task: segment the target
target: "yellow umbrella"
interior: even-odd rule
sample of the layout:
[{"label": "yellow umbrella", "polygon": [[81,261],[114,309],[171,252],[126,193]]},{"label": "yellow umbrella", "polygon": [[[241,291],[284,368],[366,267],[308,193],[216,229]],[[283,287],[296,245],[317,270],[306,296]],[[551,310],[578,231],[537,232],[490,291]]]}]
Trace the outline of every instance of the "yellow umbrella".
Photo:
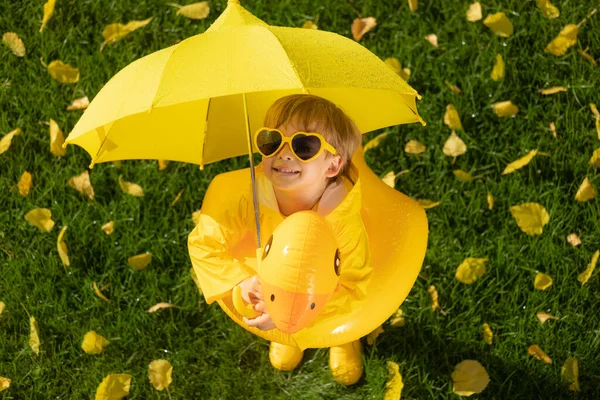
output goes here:
[{"label": "yellow umbrella", "polygon": [[325,98],[342,107],[363,133],[388,126],[419,121],[425,124],[416,111],[415,97],[421,97],[379,58],[357,42],[330,32],[308,29],[270,26],[254,16],[240,5],[238,0],[229,0],[227,8],[206,32],[189,38],[179,43],[136,60],[118,73],[101,89],[65,141],[82,147],[93,157],[90,167],[99,162],[130,159],[164,159],[198,164],[202,167],[206,164],[252,152],[249,134],[262,126],[265,113],[269,106],[280,97],[298,93],[308,93]]}]

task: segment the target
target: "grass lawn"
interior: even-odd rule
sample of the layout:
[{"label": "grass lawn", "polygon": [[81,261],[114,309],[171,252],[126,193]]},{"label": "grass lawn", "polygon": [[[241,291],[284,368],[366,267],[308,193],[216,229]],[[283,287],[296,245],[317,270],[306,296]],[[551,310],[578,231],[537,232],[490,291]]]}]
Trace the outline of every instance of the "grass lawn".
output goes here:
[{"label": "grass lawn", "polygon": [[[424,97],[417,105],[428,126],[411,124],[365,134],[365,142],[386,130],[390,135],[366,154],[367,162],[378,175],[409,170],[396,180],[396,189],[414,198],[441,201],[441,205],[427,210],[431,234],[422,272],[402,308],[407,322],[403,328],[386,325],[374,346],[365,346],[365,377],[348,389],[334,382],[327,366],[328,349],[307,349],[303,362],[294,372],[278,372],[268,361],[268,343],[233,323],[216,304],[207,306],[190,277],[187,236],[193,228],[192,213],[200,208],[207,185],[217,173],[249,166],[247,156],[207,165],[203,172],[195,165],[171,162],[163,172],[154,160],[98,164],[90,172],[96,200],[88,201],[66,183],[87,169],[91,157],[81,148],[70,145],[64,158],[51,154],[48,121],[54,119],[67,136],[83,112],[65,110],[73,99],[87,95],[91,100],[112,76],[136,59],[206,30],[226,6],[226,0],[211,1],[210,16],[197,22],[177,15],[166,0],[58,0],[54,15],[40,34],[44,0],[0,1],[0,33],[15,32],[23,39],[28,54],[22,59],[0,44],[0,137],[19,127],[23,129],[0,159],[0,300],[7,305],[0,317],[0,376],[12,379],[10,388],[0,393],[0,399],[91,399],[103,378],[110,373],[132,374],[131,399],[170,398],[166,392],[157,392],[147,380],[148,364],[154,359],[168,359],[174,367],[171,399],[213,398],[382,399],[388,374],[386,361],[398,362],[404,383],[403,398],[453,398],[451,372],[464,359],[478,360],[490,375],[490,384],[476,399],[600,398],[600,271],[596,271],[583,287],[577,278],[600,247],[600,211],[597,198],[581,204],[573,198],[585,177],[600,189],[600,174],[588,161],[600,143],[589,103],[600,104],[600,70],[576,52],[589,46],[591,55],[600,60],[600,14],[594,15],[581,25],[577,44],[559,58],[543,51],[565,25],[582,21],[594,7],[594,1],[553,1],[561,13],[555,20],[544,17],[533,1],[491,0],[483,3],[483,17],[503,10],[515,26],[513,36],[500,38],[481,22],[467,22],[468,1],[421,0],[417,11],[411,12],[406,1],[360,0],[351,1],[271,0],[242,1],[245,8],[269,24],[300,27],[305,20],[318,18],[318,28],[351,37],[350,27],[356,15],[377,17],[377,26],[360,41],[382,59],[394,57],[411,70],[409,83]],[[519,229],[509,207],[528,202],[541,203],[551,216],[541,235],[529,236]],[[441,151],[452,130],[442,122],[447,104],[457,108],[465,130],[457,132],[469,150],[454,161]],[[110,23],[151,18],[151,23],[99,52],[104,27]],[[458,265],[467,257],[489,258],[485,275],[468,286],[454,278]],[[78,84],[61,84],[51,78],[42,64],[59,59],[81,70]],[[50,209],[56,225],[48,234],[30,225],[23,216],[36,206]],[[92,329],[111,341],[101,355],[86,355],[80,347],[84,334]],[[561,367],[569,356],[579,360],[581,392],[573,392],[561,375]],[[25,309],[38,320],[42,347],[37,357],[29,347],[29,318]],[[505,166],[534,149],[551,156],[536,156],[529,165],[502,177]],[[498,118],[489,105],[509,99],[521,109],[515,118]],[[149,251],[153,256],[150,266],[141,272],[127,267],[127,257]],[[57,235],[64,225],[71,264],[65,271],[57,251]],[[143,186],[145,197],[132,197],[120,191],[118,176]],[[489,78],[498,52],[506,62],[506,78],[500,83]],[[33,190],[22,198],[15,186],[25,170],[33,175]],[[554,284],[544,291],[533,289],[536,270],[551,275]],[[550,365],[527,354],[528,346],[536,343],[553,359]],[[428,147],[420,156],[403,151],[409,140],[418,140]],[[429,285],[436,285],[442,311],[432,312]],[[150,305],[166,301],[182,307],[146,313]],[[453,169],[465,170],[477,178],[470,183],[455,179]],[[494,334],[492,346],[482,340],[482,323],[488,323]],[[565,86],[567,91],[543,97],[537,90],[554,86]],[[93,281],[102,286],[111,303],[102,302],[92,290]],[[541,324],[535,314],[541,310],[561,318]],[[115,232],[108,237],[99,227],[113,219]],[[575,248],[565,239],[575,231],[583,242]],[[438,35],[439,49],[423,39],[430,32]],[[445,84],[446,80],[463,90],[457,95]],[[495,198],[493,210],[488,210],[487,193]],[[184,194],[173,207],[171,203],[182,188]],[[548,127],[555,122],[557,139]]]}]

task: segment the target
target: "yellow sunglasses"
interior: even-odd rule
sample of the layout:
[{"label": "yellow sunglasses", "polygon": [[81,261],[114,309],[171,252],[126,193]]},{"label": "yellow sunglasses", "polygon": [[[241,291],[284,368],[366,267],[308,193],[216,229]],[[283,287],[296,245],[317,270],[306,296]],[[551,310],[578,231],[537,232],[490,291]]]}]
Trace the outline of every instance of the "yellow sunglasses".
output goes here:
[{"label": "yellow sunglasses", "polygon": [[274,155],[287,143],[296,157],[303,162],[308,162],[319,156],[324,149],[336,156],[337,152],[333,146],[327,142],[325,138],[320,134],[315,132],[297,132],[290,136],[286,136],[278,129],[264,127],[257,130],[254,136],[254,143],[260,154],[265,157],[270,157]]}]

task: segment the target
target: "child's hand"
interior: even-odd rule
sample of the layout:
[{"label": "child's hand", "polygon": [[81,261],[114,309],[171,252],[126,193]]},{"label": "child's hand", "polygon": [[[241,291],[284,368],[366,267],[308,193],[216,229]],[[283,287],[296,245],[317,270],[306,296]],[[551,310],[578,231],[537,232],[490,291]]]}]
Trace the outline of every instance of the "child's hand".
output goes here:
[{"label": "child's hand", "polygon": [[243,300],[247,303],[257,304],[258,302],[263,300],[261,290],[260,279],[257,274],[245,279],[237,285],[241,287],[242,296]]},{"label": "child's hand", "polygon": [[254,306],[255,310],[263,313],[262,315],[253,319],[243,318],[244,322],[249,326],[257,327],[259,329],[264,331],[269,330],[276,328],[276,327],[271,318],[267,313],[264,301],[260,301]]}]

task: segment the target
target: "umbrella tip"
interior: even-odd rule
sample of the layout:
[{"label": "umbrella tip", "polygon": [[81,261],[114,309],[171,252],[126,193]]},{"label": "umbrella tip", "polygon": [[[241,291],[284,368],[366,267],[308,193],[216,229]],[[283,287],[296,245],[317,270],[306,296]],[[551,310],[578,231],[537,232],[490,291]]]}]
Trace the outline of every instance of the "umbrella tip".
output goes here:
[{"label": "umbrella tip", "polygon": [[64,149],[66,149],[67,148],[68,142],[63,142],[62,147]]},{"label": "umbrella tip", "polygon": [[94,169],[93,168],[95,164],[95,163],[96,162],[92,161],[89,166],[90,169]]}]

